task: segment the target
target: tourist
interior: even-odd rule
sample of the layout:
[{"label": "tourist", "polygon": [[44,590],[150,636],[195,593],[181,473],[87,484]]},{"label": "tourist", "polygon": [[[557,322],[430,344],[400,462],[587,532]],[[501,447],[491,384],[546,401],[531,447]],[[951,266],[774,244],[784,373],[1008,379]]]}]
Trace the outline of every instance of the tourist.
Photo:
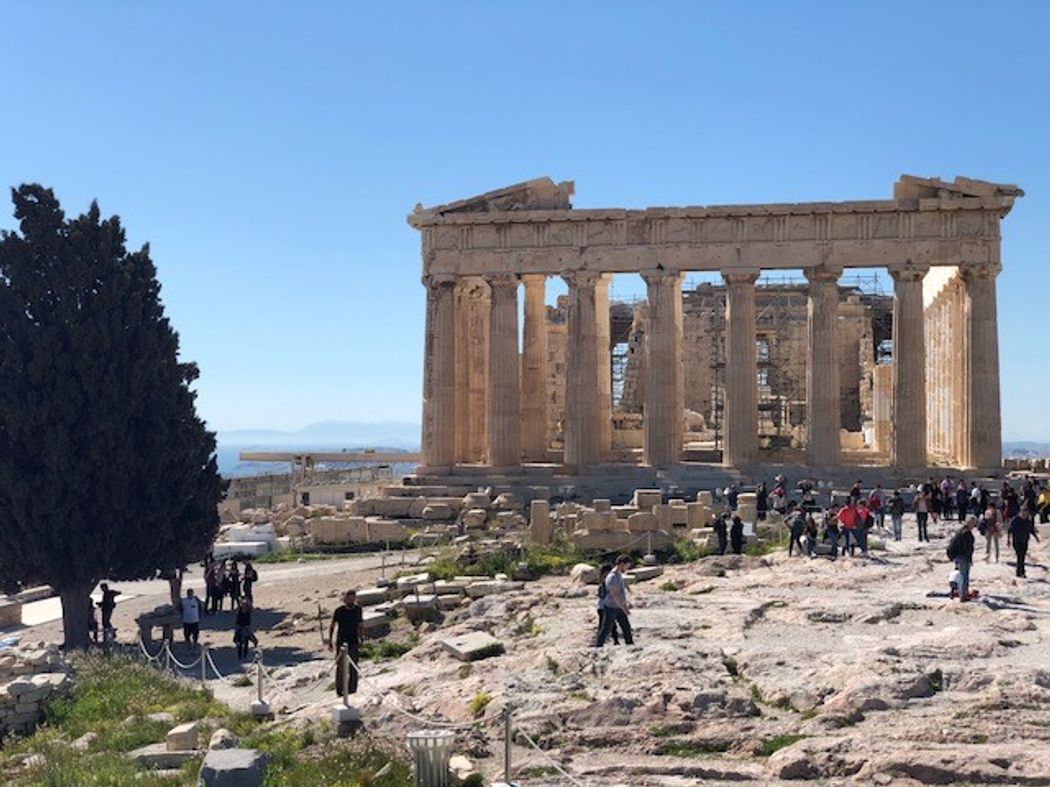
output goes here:
[{"label": "tourist", "polygon": [[121,595],[121,591],[110,589],[108,583],[103,582],[100,586],[101,594],[101,600],[97,603],[101,611],[102,631],[103,640],[106,641],[111,637],[113,631],[112,620],[112,615],[116,605],[115,597]]},{"label": "tourist", "polygon": [[622,554],[616,561],[614,568],[608,574],[605,580],[606,594],[602,602],[605,608],[606,613],[601,630],[596,641],[596,647],[603,647],[606,639],[615,626],[619,626],[626,645],[633,645],[633,637],[629,617],[629,604],[624,574],[630,569],[631,563],[630,558]]},{"label": "tourist", "polygon": [[794,510],[793,505],[789,507],[789,523],[790,529],[789,556],[793,555],[794,549],[797,545],[799,557],[803,556],[804,552],[801,540],[806,531],[806,524],[807,518],[804,512],[800,510]]},{"label": "tourist", "polygon": [[818,539],[818,529],[817,524],[812,514],[806,515],[805,535],[806,539],[806,553],[811,558],[816,557],[816,550]]},{"label": "tourist", "polygon": [[1003,521],[1011,521],[1019,515],[1021,508],[1020,498],[1015,490],[1004,480],[1000,495]]},{"label": "tourist", "polygon": [[244,596],[239,603],[235,619],[234,641],[237,649],[238,660],[242,661],[247,657],[249,642],[257,646],[258,642],[252,630],[252,606],[249,596]]},{"label": "tourist", "polygon": [[258,579],[258,574],[252,565],[250,561],[245,561],[244,567],[243,584],[243,594],[250,604],[254,604],[253,593],[253,585]]},{"label": "tourist", "polygon": [[955,502],[958,520],[961,522],[965,521],[965,518],[968,513],[978,514],[978,511],[970,511],[970,494],[967,488],[964,480],[960,478],[955,490]]},{"label": "tourist", "polygon": [[713,525],[713,529],[717,540],[717,555],[723,555],[726,553],[727,543],[727,533],[726,514],[720,512],[715,518]]},{"label": "tourist", "polygon": [[769,498],[766,484],[763,480],[756,489],[756,511],[758,520],[765,520],[769,507]]},{"label": "tourist", "polygon": [[863,497],[861,480],[857,479],[851,487],[849,494],[849,505],[854,506]]},{"label": "tourist", "polygon": [[1022,503],[1027,506],[1034,523],[1036,513],[1038,510],[1038,493],[1035,484],[1031,478],[1026,477],[1022,487]]},{"label": "tourist", "polygon": [[[597,631],[595,637],[595,642],[603,629],[607,611],[603,603],[608,591],[605,582],[609,574],[613,569],[613,564],[603,564],[599,571],[597,594],[597,602],[598,624]],[[619,637],[615,626],[611,628],[611,632],[614,644],[619,645]]]},{"label": "tourist", "polygon": [[928,509],[929,517],[935,525],[938,523],[942,510],[942,501],[940,493],[940,487],[934,481],[932,475],[927,481],[923,488],[929,504]]},{"label": "tourist", "polygon": [[985,511],[978,525],[979,532],[985,537],[986,543],[986,554],[985,561],[989,563],[994,543],[995,563],[999,563],[1000,549],[1001,520],[998,513],[994,507],[989,507]]},{"label": "tourist", "polygon": [[883,490],[880,483],[877,483],[868,498],[867,504],[875,519],[875,525],[881,531],[885,530],[884,526],[886,510],[886,503]]},{"label": "tourist", "polygon": [[731,511],[735,511],[737,507],[739,492],[737,485],[735,483],[727,487],[724,494],[728,506]]},{"label": "tourist", "polygon": [[940,496],[942,503],[942,511],[943,517],[946,521],[952,519],[954,514],[955,499],[954,492],[954,486],[951,481],[950,477],[946,475],[940,483]]},{"label": "tourist", "polygon": [[787,496],[783,476],[776,476],[776,483],[771,493],[771,501],[772,509],[783,516],[787,509]]},{"label": "tourist", "polygon": [[1007,530],[1008,540],[1008,545],[1012,545],[1016,556],[1016,576],[1020,578],[1026,577],[1025,563],[1030,539],[1034,537],[1036,541],[1040,541],[1038,535],[1034,521],[1027,509],[1022,509],[1010,522]]},{"label": "tourist", "polygon": [[[358,670],[355,666],[359,659],[360,646],[363,636],[363,610],[356,602],[356,590],[348,590],[343,596],[343,604],[334,611],[330,624],[328,636],[329,647],[337,654],[336,689],[337,696],[343,696],[343,687],[344,679],[348,680],[348,694],[356,693],[358,682]],[[339,657],[344,646],[345,646],[351,662],[349,675],[345,676],[343,659]]]},{"label": "tourist", "polygon": [[1039,513],[1039,520],[1041,524],[1046,524],[1050,519],[1050,485],[1042,484],[1037,499],[1037,509]]},{"label": "tourist", "polygon": [[892,524],[894,540],[899,542],[902,538],[902,524],[905,505],[900,491],[895,489],[892,494],[889,501],[888,507]]},{"label": "tourist", "polygon": [[217,613],[222,611],[225,597],[228,585],[226,563],[225,561],[216,562],[213,572],[214,589],[213,590],[213,607],[211,611]]},{"label": "tourist", "polygon": [[840,508],[836,515],[837,520],[841,529],[843,536],[843,545],[842,552],[844,557],[848,549],[851,557],[855,556],[855,551],[857,538],[856,534],[857,528],[857,512],[852,504],[846,504]]},{"label": "tourist", "polygon": [[197,645],[199,640],[199,628],[201,613],[201,606],[200,599],[196,597],[193,589],[187,589],[185,597],[180,600],[180,615],[183,628],[184,640],[187,644]]},{"label": "tourist", "polygon": [[969,514],[963,525],[950,542],[947,548],[947,555],[949,559],[953,560],[959,572],[959,594],[961,603],[970,600],[969,581],[975,543],[973,531],[977,524],[976,518]]},{"label": "tourist", "polygon": [[240,574],[235,560],[231,560],[231,565],[225,577],[224,594],[230,597],[231,603],[231,611],[237,609],[241,595]]},{"label": "tourist", "polygon": [[733,553],[739,555],[743,553],[745,541],[744,532],[744,524],[740,517],[734,514],[732,518],[732,523],[730,529],[730,540]]},{"label": "tourist", "polygon": [[916,516],[918,533],[918,540],[929,542],[928,529],[928,524],[930,513],[930,499],[924,488],[920,487],[916,492],[913,504],[913,508]]},{"label": "tourist", "polygon": [[862,500],[855,505],[856,517],[856,527],[855,536],[860,547],[864,557],[868,557],[868,533],[873,525],[874,520],[869,511],[865,502]]},{"label": "tourist", "polygon": [[833,509],[824,512],[824,541],[830,541],[831,547],[830,557],[833,561],[837,559],[840,534],[837,517],[837,512]]}]

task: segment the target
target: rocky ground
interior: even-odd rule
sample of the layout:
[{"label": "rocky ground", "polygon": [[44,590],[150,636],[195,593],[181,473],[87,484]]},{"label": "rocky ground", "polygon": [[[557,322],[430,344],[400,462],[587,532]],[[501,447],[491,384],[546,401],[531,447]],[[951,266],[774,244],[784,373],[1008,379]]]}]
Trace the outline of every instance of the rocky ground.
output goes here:
[{"label": "rocky ground", "polygon": [[[442,625],[423,624],[416,647],[398,659],[366,663],[362,688],[355,699],[368,729],[396,739],[427,725],[408,716],[466,725],[457,731],[456,750],[467,755],[489,777],[497,774],[502,761],[502,710],[510,703],[516,724],[582,785],[673,785],[712,783],[770,784],[805,779],[834,783],[954,783],[1050,784],[1050,577],[1038,545],[1026,580],[1015,580],[1005,545],[1001,563],[976,563],[972,581],[982,600],[964,604],[926,595],[947,590],[946,537],[919,546],[910,527],[908,539],[866,559],[812,560],[775,553],[766,557],[715,557],[666,569],[663,576],[632,588],[636,645],[593,649],[594,589],[561,576],[528,583],[522,591],[478,599],[447,615]],[[270,663],[285,663],[272,676],[265,693],[277,711],[299,718],[326,717],[334,699],[315,621],[318,602],[330,610],[346,583],[367,584],[376,572],[316,566],[259,584],[259,606],[277,610],[272,630],[259,632]],[[507,653],[466,665],[452,658],[439,640],[467,631],[485,631],[502,640]],[[518,735],[514,746],[515,774],[529,786],[570,784]],[[245,707],[255,691],[216,681],[218,697]],[[399,623],[390,636],[407,639],[407,624]]]}]

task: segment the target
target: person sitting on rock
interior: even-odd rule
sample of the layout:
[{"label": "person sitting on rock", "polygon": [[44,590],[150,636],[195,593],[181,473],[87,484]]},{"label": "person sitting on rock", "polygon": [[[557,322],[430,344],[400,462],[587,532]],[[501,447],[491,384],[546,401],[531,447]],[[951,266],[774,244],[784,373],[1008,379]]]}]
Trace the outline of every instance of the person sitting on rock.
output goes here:
[{"label": "person sitting on rock", "polygon": [[730,529],[730,540],[733,553],[739,555],[743,553],[745,541],[744,532],[744,524],[740,517],[734,514],[732,518],[732,523]]},{"label": "person sitting on rock", "polygon": [[[609,574],[613,569],[613,564],[603,564],[599,570],[599,578],[597,592],[597,602],[598,624],[595,642],[600,634],[604,627],[607,611],[603,603],[607,595],[608,591],[605,582]],[[611,629],[611,633],[614,644],[619,645],[619,638],[615,625]]]}]

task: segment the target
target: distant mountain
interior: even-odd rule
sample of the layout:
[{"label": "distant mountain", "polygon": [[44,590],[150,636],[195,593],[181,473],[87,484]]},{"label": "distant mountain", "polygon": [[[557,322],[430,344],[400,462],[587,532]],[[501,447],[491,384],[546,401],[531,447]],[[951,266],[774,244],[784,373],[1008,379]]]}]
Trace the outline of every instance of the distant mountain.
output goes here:
[{"label": "distant mountain", "polygon": [[1007,458],[1041,457],[1050,457],[1050,443],[1035,441],[1005,441],[1003,444],[1003,455]]},{"label": "distant mountain", "polygon": [[286,472],[288,463],[240,462],[239,454],[243,451],[352,451],[372,448],[379,449],[414,451],[419,449],[420,425],[404,422],[361,422],[323,421],[292,431],[265,429],[249,429],[221,431],[217,433],[217,455],[220,474],[230,477]]}]

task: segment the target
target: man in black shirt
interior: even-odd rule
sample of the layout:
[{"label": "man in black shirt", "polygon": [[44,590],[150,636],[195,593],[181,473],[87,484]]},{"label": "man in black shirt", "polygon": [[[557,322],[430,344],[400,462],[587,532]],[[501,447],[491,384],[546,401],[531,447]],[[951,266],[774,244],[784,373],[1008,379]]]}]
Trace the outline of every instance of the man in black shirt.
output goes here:
[{"label": "man in black shirt", "polygon": [[107,583],[103,582],[100,586],[102,598],[98,605],[101,610],[102,616],[102,626],[104,640],[108,632],[112,631],[112,615],[116,605],[116,596],[121,595],[121,591],[110,589]]},{"label": "man in black shirt", "polygon": [[1035,527],[1034,521],[1028,508],[1024,507],[1010,522],[1007,530],[1008,544],[1012,544],[1016,555],[1016,576],[1020,578],[1026,577],[1025,564],[1029,541],[1032,536],[1039,542],[1038,534]]},{"label": "man in black shirt", "polygon": [[[330,624],[328,640],[329,646],[337,655],[336,694],[342,697],[343,675],[343,662],[338,657],[342,646],[346,646],[350,659],[356,664],[359,659],[359,650],[363,632],[362,628],[363,612],[356,602],[356,591],[350,590],[345,593],[342,605],[334,611]],[[348,680],[348,694],[356,693],[358,681],[358,671],[351,665]]]}]

